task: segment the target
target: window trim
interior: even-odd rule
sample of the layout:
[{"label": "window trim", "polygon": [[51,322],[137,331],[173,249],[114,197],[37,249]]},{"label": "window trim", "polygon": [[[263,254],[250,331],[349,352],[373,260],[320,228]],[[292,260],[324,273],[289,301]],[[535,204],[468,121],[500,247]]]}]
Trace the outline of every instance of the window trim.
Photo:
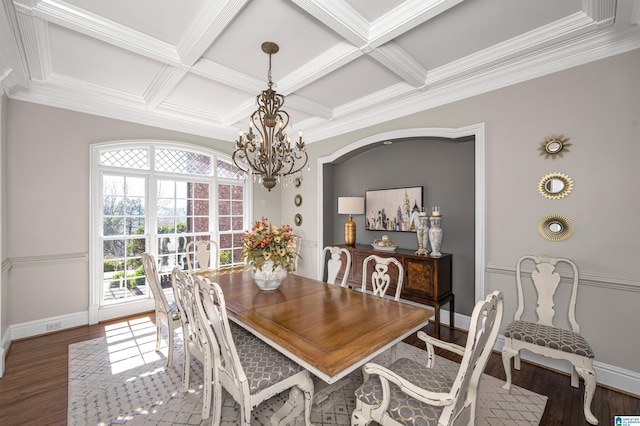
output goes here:
[{"label": "window trim", "polygon": [[[152,139],[135,139],[103,142],[90,145],[89,234],[89,324],[95,324],[102,321],[154,309],[154,303],[151,297],[102,306],[101,302],[103,287],[102,252],[99,246],[102,234],[101,208],[102,182],[102,175],[106,172],[129,175],[137,175],[146,177],[148,195],[155,187],[158,178],[203,180],[211,183],[214,189],[209,198],[215,202],[211,205],[215,210],[216,218],[218,213],[217,195],[217,185],[241,182],[244,186],[244,219],[247,226],[252,223],[253,201],[253,182],[249,177],[244,181],[216,176],[217,162],[219,160],[233,164],[231,155],[209,148],[184,142]],[[157,148],[181,150],[212,157],[212,176],[207,176],[155,171],[155,152]],[[131,149],[148,148],[149,162],[149,169],[140,169],[100,165],[100,155],[104,150]],[[153,248],[158,243],[147,236],[147,247]],[[218,221],[212,221],[211,232],[218,231]],[[147,227],[155,224],[156,220],[147,217]]]}]

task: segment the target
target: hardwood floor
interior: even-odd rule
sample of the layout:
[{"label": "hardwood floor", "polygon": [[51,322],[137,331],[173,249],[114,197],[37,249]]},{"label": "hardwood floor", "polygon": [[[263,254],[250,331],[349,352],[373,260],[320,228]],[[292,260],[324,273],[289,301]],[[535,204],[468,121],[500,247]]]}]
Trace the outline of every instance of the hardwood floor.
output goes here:
[{"label": "hardwood floor", "polygon": [[[120,320],[64,331],[14,342],[6,359],[5,375],[0,380],[0,425],[65,425],[67,417],[67,382],[68,344],[104,336],[106,326]],[[583,384],[579,389],[571,388],[568,376],[523,362],[521,371],[515,371],[513,383],[549,397],[541,425],[586,425],[583,413]],[[615,415],[640,415],[640,399],[599,386],[595,392],[593,411],[601,425],[611,425]],[[505,380],[500,354],[494,353],[488,363],[485,372],[500,379]],[[464,345],[466,338],[466,332],[441,327],[441,339]],[[430,325],[424,329],[430,335],[434,335],[434,327]],[[417,338],[409,338],[407,343],[418,343]],[[454,360],[456,356],[446,356]]]}]

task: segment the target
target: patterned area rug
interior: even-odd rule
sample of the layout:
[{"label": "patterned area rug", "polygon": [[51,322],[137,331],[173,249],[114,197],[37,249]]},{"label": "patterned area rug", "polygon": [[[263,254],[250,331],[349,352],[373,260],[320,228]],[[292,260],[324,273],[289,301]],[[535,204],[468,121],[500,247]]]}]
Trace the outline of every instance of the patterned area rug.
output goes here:
[{"label": "patterned area rug", "polygon": [[[150,319],[118,323],[109,329],[107,337],[80,342],[69,346],[68,425],[210,425],[211,419],[203,421],[201,417],[202,397],[202,366],[196,359],[192,361],[191,382],[192,388],[187,392],[181,392],[182,359],[182,340],[180,334],[175,337],[176,347],[171,367],[166,367],[166,343],[159,354],[155,352],[155,327]],[[513,385],[510,394],[500,387],[504,382],[485,374],[480,383],[476,425],[538,425],[548,398]],[[344,380],[340,389],[330,394],[324,401],[314,404],[312,412],[312,422],[316,425],[349,425],[351,413],[355,407],[354,391],[362,381],[362,374],[359,368]],[[289,395],[285,392],[268,400],[253,410],[251,425],[266,425],[272,413],[282,405]],[[224,392],[221,425],[237,425],[239,421],[239,406]],[[412,358],[424,363],[427,351],[402,343],[398,348],[398,356]],[[439,357],[435,366],[453,376],[458,373],[458,364]],[[323,382],[316,380],[316,394],[322,388]],[[293,425],[304,425],[304,418],[300,416]],[[376,361],[384,365],[386,361],[384,354]]]}]

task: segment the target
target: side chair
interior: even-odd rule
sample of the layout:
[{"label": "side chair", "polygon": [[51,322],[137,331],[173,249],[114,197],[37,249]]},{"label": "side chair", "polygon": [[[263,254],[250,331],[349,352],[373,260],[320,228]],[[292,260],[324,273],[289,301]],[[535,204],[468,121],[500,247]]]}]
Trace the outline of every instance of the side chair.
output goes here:
[{"label": "side chair", "polygon": [[[210,349],[206,328],[206,324],[200,316],[196,304],[198,300],[195,296],[195,286],[193,278],[190,273],[175,267],[171,275],[174,294],[182,322],[183,338],[183,363],[182,392],[188,392],[190,383],[191,356],[195,357],[202,365],[204,374],[202,418],[207,419],[210,414],[213,385],[213,355]],[[234,323],[230,323],[232,336],[236,344],[243,344],[249,340],[258,338]]]},{"label": "side chair", "polygon": [[[290,388],[290,401],[304,401],[305,425],[311,426],[310,417],[314,391],[314,385],[309,372],[257,338],[241,343],[234,342],[226,310],[225,298],[219,285],[205,278],[195,277],[196,287],[196,305],[201,318],[208,324],[206,328],[210,349],[213,354],[213,375],[214,391],[212,424],[218,425],[221,417],[222,387],[226,390],[240,406],[240,425],[250,426],[252,409],[271,397]],[[272,421],[279,420],[281,424],[293,423],[293,419],[288,416],[282,419],[275,419],[283,413],[275,412]]]},{"label": "side chair", "polygon": [[204,240],[190,241],[186,247],[186,254],[187,264],[189,272],[192,272],[197,269],[217,268],[219,264],[219,249],[217,243],[210,239],[208,240]]},{"label": "side chair", "polygon": [[[393,300],[399,301],[402,289],[404,270],[401,262],[393,257],[382,257],[375,255],[370,255],[363,260],[363,267],[361,291],[365,292],[367,288],[367,282],[370,277],[373,294],[380,297],[385,297],[391,283],[390,266],[393,265],[397,271],[395,295]],[[397,355],[397,345],[393,345],[390,350],[391,356],[391,362],[395,362]],[[369,264],[371,264],[371,275],[368,274]],[[363,374],[367,378],[366,370]]]},{"label": "side chair", "polygon": [[[355,391],[356,407],[351,416],[351,426],[367,425],[374,421],[382,425],[474,425],[479,384],[482,374],[497,338],[503,314],[503,294],[496,291],[477,303],[472,313],[468,336],[465,347],[439,340],[419,330],[418,337],[426,343],[428,355],[426,366],[411,359],[399,359],[386,368],[374,363],[366,363],[364,369],[371,376]],[[462,360],[456,377],[452,378],[446,373],[432,370],[436,359],[434,346],[450,351],[462,356]]]},{"label": "side chair", "polygon": [[156,337],[156,352],[159,352],[161,339],[162,323],[166,324],[168,328],[168,343],[167,366],[171,365],[173,357],[174,345],[174,338],[175,330],[181,326],[181,320],[179,311],[175,302],[169,303],[161,286],[155,258],[150,254],[146,252],[142,254],[142,260],[145,277],[154,297],[155,307]]},{"label": "side chair", "polygon": [[[569,361],[572,365],[571,386],[579,388],[579,377],[583,378],[585,383],[584,406],[584,415],[588,423],[595,425],[599,422],[590,409],[596,386],[596,377],[593,367],[594,353],[585,339],[580,333],[580,328],[575,316],[579,275],[576,263],[566,258],[556,258],[545,256],[525,255],[518,260],[516,267],[516,280],[518,303],[514,319],[504,331],[505,340],[502,353],[503,363],[506,375],[506,382],[503,388],[509,390],[511,385],[511,359],[514,358],[514,368],[520,370],[520,353],[523,349],[550,358]],[[568,266],[572,276],[567,280],[570,286],[570,294],[568,303],[564,304],[566,317],[571,329],[567,329],[554,325],[555,307],[562,307],[554,299],[556,291],[563,280],[556,270],[557,265]],[[528,321],[522,318],[527,300],[535,309],[537,320]],[[538,299],[525,297],[523,290],[523,281],[532,284]],[[533,262],[534,268],[527,280],[523,280],[525,274],[522,267],[525,262]]]},{"label": "side chair", "polygon": [[[340,287],[347,287],[347,283],[351,266],[351,256],[349,251],[345,248],[332,246],[328,246],[323,249],[322,256],[323,262],[322,267],[322,271],[320,279],[323,280],[326,274],[327,278],[327,283],[332,284],[336,284],[338,274],[342,271],[343,275]],[[331,256],[327,260],[327,253]]]},{"label": "side chair", "polygon": [[198,316],[193,281],[189,273],[175,266],[172,272],[172,283],[175,299],[181,316],[183,335],[183,363],[182,392],[188,392],[190,381],[191,359],[192,355],[202,363],[204,376],[203,393],[202,418],[207,419],[210,413],[213,384],[213,361],[206,333]]},{"label": "side chair", "polygon": [[[384,297],[390,286],[391,278],[389,271],[390,265],[394,265],[397,270],[396,286],[394,300],[399,301],[402,288],[404,273],[402,264],[395,257],[382,257],[375,255],[370,255],[364,259],[363,264],[362,285],[361,290],[364,292],[367,288],[367,282],[370,277],[373,293],[374,295]],[[371,275],[368,275],[368,271],[370,262],[372,265]]]}]

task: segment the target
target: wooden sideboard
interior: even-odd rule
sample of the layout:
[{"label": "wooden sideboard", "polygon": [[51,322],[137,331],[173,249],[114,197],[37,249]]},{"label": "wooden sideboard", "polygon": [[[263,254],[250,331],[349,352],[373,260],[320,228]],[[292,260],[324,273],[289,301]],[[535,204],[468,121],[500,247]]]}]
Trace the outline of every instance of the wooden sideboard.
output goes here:
[{"label": "wooden sideboard", "polygon": [[[394,257],[400,261],[404,270],[403,284],[400,298],[435,307],[435,313],[436,337],[439,338],[440,332],[440,306],[449,303],[450,316],[449,327],[454,328],[454,295],[452,291],[452,255],[444,253],[438,258],[416,255],[414,250],[401,249],[391,252],[376,250],[369,246],[356,245],[356,247],[340,246],[346,248],[350,251],[352,262],[347,284],[360,290],[362,284],[363,262],[365,258],[372,254],[382,257]],[[395,294],[396,283],[397,271],[395,265],[391,264],[389,270],[392,279],[387,294]],[[367,280],[367,289],[371,290],[370,276]],[[342,279],[341,275],[338,280]]]}]

